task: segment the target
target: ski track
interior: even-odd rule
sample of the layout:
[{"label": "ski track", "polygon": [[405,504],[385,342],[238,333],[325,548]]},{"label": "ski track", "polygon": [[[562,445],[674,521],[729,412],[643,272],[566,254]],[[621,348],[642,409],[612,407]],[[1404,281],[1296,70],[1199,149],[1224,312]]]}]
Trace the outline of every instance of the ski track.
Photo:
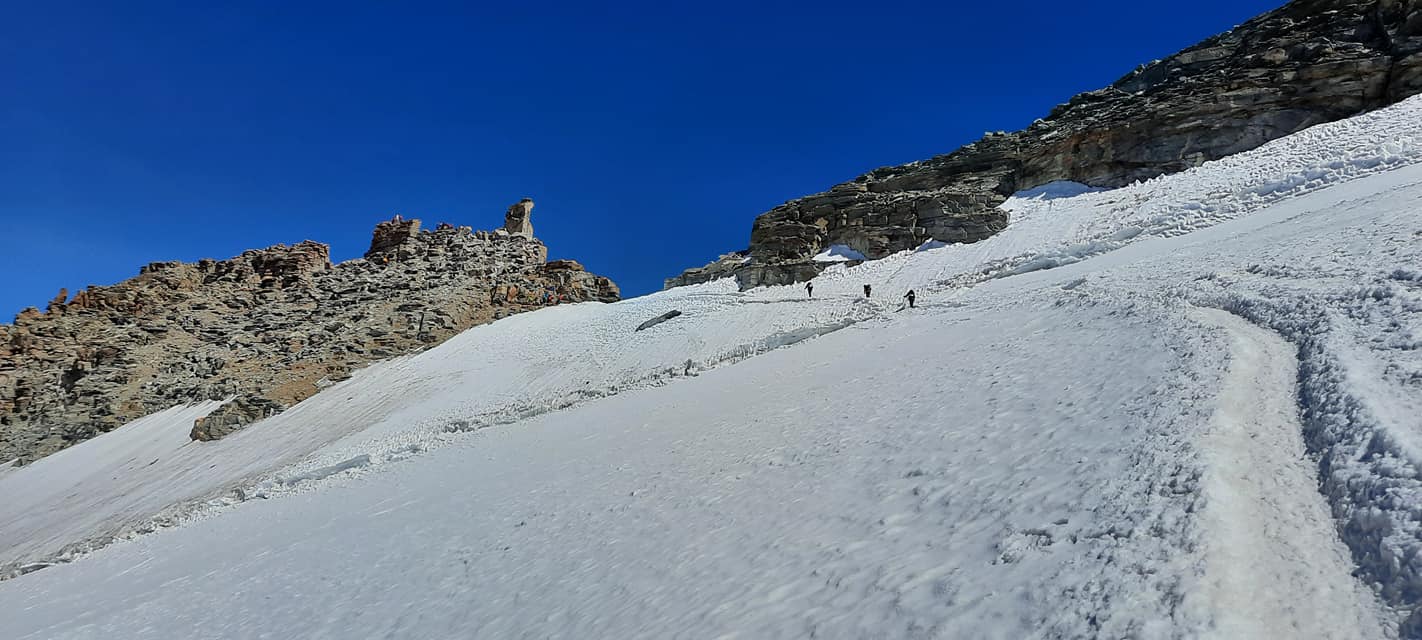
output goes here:
[{"label": "ski track", "polygon": [[[302,404],[217,443],[187,444],[190,422],[217,405],[172,408],[20,469],[0,465],[0,574],[14,577],[127,540],[76,564],[0,583],[0,604],[19,596],[38,612],[51,600],[73,604],[87,567],[135,577],[177,570],[159,552],[165,540],[184,541],[259,517],[300,527],[294,505],[319,506],[321,495],[379,495],[397,475],[429,478],[432,466],[515,493],[519,486],[453,459],[530,434],[549,454],[536,469],[490,467],[538,484],[530,473],[557,483],[560,464],[603,479],[592,487],[647,491],[559,454],[557,443],[614,437],[576,431],[579,424],[616,424],[617,416],[657,414],[659,406],[638,404],[654,394],[703,408],[691,390],[749,375],[741,395],[808,392],[806,401],[905,421],[907,434],[788,401],[830,432],[780,432],[789,441],[765,444],[782,475],[797,451],[832,451],[819,487],[737,461],[737,448],[763,439],[727,417],[697,436],[669,434],[654,466],[672,513],[707,490],[689,516],[708,510],[733,521],[758,512],[767,520],[763,537],[717,526],[726,541],[677,527],[657,510],[639,512],[686,544],[708,546],[671,577],[632,556],[577,567],[574,574],[639,597],[667,623],[764,637],[1422,637],[1422,97],[1339,123],[1324,124],[1223,161],[1112,191],[1059,184],[1016,195],[1008,231],[974,245],[934,246],[847,268],[833,265],[817,279],[813,301],[796,285],[739,292],[726,280],[609,305],[571,305],[498,321],[471,330],[429,351],[367,368]],[[979,360],[901,370],[937,392],[964,387],[944,403],[976,420],[954,446],[990,462],[978,477],[963,475],[938,452],[944,433],[920,425],[954,424],[955,414],[865,404],[852,398],[868,381],[889,398],[907,391],[882,384],[887,371],[860,371],[824,345],[856,345],[910,360],[932,352],[902,344],[912,338],[967,358],[968,343],[941,343],[941,335],[971,330],[1001,363],[988,370]],[[569,541],[541,529],[518,556],[525,565],[502,565],[484,552],[466,554],[528,590],[564,590],[562,601],[583,606],[534,619],[519,598],[490,601],[510,612],[467,623],[495,635],[648,635],[655,621],[596,614],[614,605],[561,580],[538,583],[559,570],[533,553]],[[1084,370],[1062,390],[1026,400],[1013,386],[1069,378],[1068,369],[1032,361],[1033,351],[1139,374],[1144,388]],[[789,510],[821,524],[803,543],[790,544],[798,526],[770,504],[787,496],[862,496]],[[385,496],[362,511],[396,523],[427,496]],[[1024,407],[1059,402],[1057,426],[1043,434],[1016,420]],[[17,637],[89,637],[105,624],[68,628],[61,615]],[[440,632],[409,609],[379,627],[390,633]],[[155,605],[107,613],[115,634],[160,613]],[[723,475],[729,467],[768,481],[757,493],[736,493]],[[537,511],[539,502],[446,503],[445,509],[485,508],[513,518],[510,505]],[[618,531],[622,523],[588,515],[556,528]],[[572,485],[558,489],[611,512],[626,508]],[[632,336],[630,329],[646,319],[676,308],[685,315]],[[745,423],[765,424],[737,400],[714,408]],[[725,582],[659,593],[651,585],[711,577]],[[809,392],[785,386],[785,368],[820,380]],[[222,627],[221,637],[262,631],[262,623],[237,620]],[[1101,449],[1087,423],[1126,429]],[[617,429],[612,451],[638,451],[637,434]],[[898,294],[914,287],[920,308],[892,314]],[[335,514],[322,526],[358,529],[373,522]],[[746,500],[762,511],[722,511],[718,500]],[[1086,400],[1132,388],[1128,404]],[[1080,332],[1094,322],[1132,339]],[[154,564],[124,565],[131,553],[152,554]],[[871,281],[882,298],[863,300],[859,286]],[[989,557],[991,570],[962,564],[962,558]],[[1095,459],[1095,476],[1067,460]],[[586,558],[610,551],[575,542]],[[666,422],[696,422],[696,415],[665,415]],[[196,547],[174,553],[201,565]],[[346,566],[352,574],[378,584],[381,577]],[[1057,440],[1088,438],[1079,452]],[[879,540],[886,552],[846,541]],[[260,568],[234,559],[233,572]],[[969,575],[998,581],[979,589]],[[618,539],[637,540],[637,530],[621,530]]]},{"label": "ski track", "polygon": [[1230,352],[1228,369],[1202,449],[1208,453],[1204,482],[1207,560],[1203,607],[1221,612],[1212,635],[1221,638],[1378,638],[1383,634],[1372,597],[1352,578],[1348,552],[1333,529],[1327,503],[1317,491],[1317,470],[1306,458],[1295,390],[1298,368],[1293,346],[1277,336],[1225,311],[1199,308],[1193,315],[1204,325],[1222,331]]}]

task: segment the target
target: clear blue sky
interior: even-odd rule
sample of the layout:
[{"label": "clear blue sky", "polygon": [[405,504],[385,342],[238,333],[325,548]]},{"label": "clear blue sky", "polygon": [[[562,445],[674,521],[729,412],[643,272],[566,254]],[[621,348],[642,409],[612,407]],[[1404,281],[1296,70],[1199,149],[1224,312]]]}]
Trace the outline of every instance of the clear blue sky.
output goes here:
[{"label": "clear blue sky", "polygon": [[222,9],[206,2],[9,3],[0,17],[0,319],[52,298],[59,288],[118,282],[153,260],[228,258],[246,249],[311,239],[329,243],[337,261],[363,254],[374,223],[395,213],[491,229],[501,224],[504,208],[524,196],[535,197],[534,225],[554,258],[573,258],[618,282],[628,296],[660,289],[662,279],[746,244],[752,219],[766,209],[873,169],[947,152],[989,130],[1017,130],[1077,92],[1106,85],[1142,62],[1161,57],[1277,6],[1282,0],[1199,0],[1193,3],[1093,2],[782,3],[763,0],[702,3],[370,2],[249,2]]}]

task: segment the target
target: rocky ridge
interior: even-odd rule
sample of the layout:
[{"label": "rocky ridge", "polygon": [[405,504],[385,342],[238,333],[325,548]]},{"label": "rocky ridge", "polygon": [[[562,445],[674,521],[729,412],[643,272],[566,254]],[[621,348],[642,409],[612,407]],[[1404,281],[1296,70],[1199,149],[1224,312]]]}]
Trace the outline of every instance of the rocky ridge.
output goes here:
[{"label": "rocky ridge", "polygon": [[1066,179],[1097,187],[1115,187],[1192,167],[1258,146],[1314,125],[1348,117],[1422,93],[1422,0],[1297,0],[1162,60],[1143,65],[1105,89],[1080,94],[1023,130],[1012,133],[993,133],[952,153],[904,165],[877,169],[823,192],[787,202],[757,217],[750,232],[750,261],[727,270],[723,259],[667,280],[668,288],[734,275],[742,288],[791,283],[811,278],[827,266],[810,259],[831,245],[844,244],[873,260],[930,241],[971,243],[992,236],[1007,226],[1007,214],[997,207],[1015,192]]},{"label": "rocky ridge", "polygon": [[559,302],[616,301],[621,294],[609,279],[591,274],[573,260],[546,262],[547,247],[532,236],[531,199],[512,206],[504,229],[481,231],[441,224],[437,230],[421,230],[419,220],[392,219],[377,225],[369,251],[361,258],[332,265],[327,245],[309,241],[249,251],[231,259],[152,263],[136,277],[109,287],[90,287],[71,296],[62,289],[44,312],[32,308],[19,313],[13,325],[0,325],[0,463],[18,458],[23,462],[39,458],[169,406],[205,399],[234,399],[193,427],[193,439],[212,440],[295,404],[370,362],[426,348],[473,326]]}]

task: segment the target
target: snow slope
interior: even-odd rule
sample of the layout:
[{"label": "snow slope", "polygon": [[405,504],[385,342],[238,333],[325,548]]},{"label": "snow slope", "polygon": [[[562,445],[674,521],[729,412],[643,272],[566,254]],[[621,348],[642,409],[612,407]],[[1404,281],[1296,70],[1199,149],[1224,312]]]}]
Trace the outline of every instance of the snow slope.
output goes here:
[{"label": "snow slope", "polygon": [[[0,584],[3,638],[378,637],[1422,637],[1422,621],[1410,617],[1422,598],[1422,489],[1418,479],[1422,360],[1422,99],[1318,128],[1192,171],[1102,193],[1059,184],[1014,198],[1009,230],[977,245],[931,248],[825,272],[809,301],[797,285],[740,293],[723,281],[607,305],[562,306],[478,327],[426,353],[374,366],[283,414],[216,443],[184,443],[197,407],[166,411],[20,469],[0,471],[0,567],[81,558]],[[685,315],[634,335],[636,324],[674,308]],[[896,311],[899,292],[917,289],[920,309]],[[871,283],[884,299],[861,300],[861,284]]]},{"label": "snow slope", "polygon": [[[302,489],[313,481],[339,472],[352,473],[408,457],[474,430],[504,423],[630,388],[646,386],[782,346],[874,316],[881,307],[873,302],[753,300],[722,285],[610,305],[588,304],[556,307],[475,328],[426,353],[378,364],[284,413],[214,443],[190,443],[187,434],[195,417],[205,414],[212,406],[163,412],[34,463],[20,472],[0,476],[0,494],[8,497],[0,511],[0,540],[13,541],[0,547],[0,573],[9,564],[12,572],[32,563],[64,561],[120,536],[181,522],[195,511]],[[639,322],[675,308],[687,315],[649,331],[632,333]]]}]

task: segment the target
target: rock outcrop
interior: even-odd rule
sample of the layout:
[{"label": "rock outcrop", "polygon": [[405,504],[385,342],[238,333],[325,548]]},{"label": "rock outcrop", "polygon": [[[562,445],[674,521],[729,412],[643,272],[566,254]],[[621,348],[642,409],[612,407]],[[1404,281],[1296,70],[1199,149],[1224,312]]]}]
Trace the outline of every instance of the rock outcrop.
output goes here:
[{"label": "rock outcrop", "polygon": [[[845,244],[873,260],[933,240],[951,243],[980,241],[1002,230],[1009,220],[998,206],[1014,192],[1062,180],[1109,188],[1182,170],[1252,148],[1311,126],[1355,115],[1422,92],[1422,0],[1298,0],[1165,59],[1143,65],[1107,88],[1078,95],[1020,132],[991,134],[948,155],[873,171],[821,193],[790,201],[757,217],[751,231],[750,262],[731,269],[743,288],[794,282],[815,276],[824,266],[809,259],[831,244]],[[697,282],[707,266],[668,280],[668,287]]]},{"label": "rock outcrop", "polygon": [[506,213],[504,229],[508,234],[533,238],[533,227],[531,223],[531,214],[534,204],[532,198],[525,198],[510,207]]},{"label": "rock outcrop", "polygon": [[219,439],[236,431],[256,421],[283,411],[285,407],[269,399],[258,396],[242,396],[228,402],[204,417],[197,419],[189,435],[192,440],[205,442]]},{"label": "rock outcrop", "polygon": [[736,269],[747,263],[749,259],[749,250],[743,250],[722,255],[716,260],[702,267],[687,270],[678,276],[666,279],[664,289],[703,283],[732,275]]},{"label": "rock outcrop", "polygon": [[[134,278],[109,287],[90,287],[70,297],[62,290],[43,312],[33,308],[20,312],[13,325],[0,325],[0,460],[33,460],[172,405],[203,399],[235,399],[193,426],[193,439],[212,440],[295,404],[367,363],[428,347],[474,325],[559,302],[616,301],[620,295],[616,285],[569,260],[546,262],[547,248],[533,237],[504,231],[474,231],[467,227],[422,231],[419,221],[398,218],[378,224],[366,257],[332,265],[327,245],[313,242],[248,251],[232,259],[150,263]],[[520,222],[529,230],[528,203]]]},{"label": "rock outcrop", "polygon": [[378,223],[373,233],[371,245],[364,257],[377,256],[407,242],[412,237],[417,235],[420,230],[421,221],[417,219],[407,220],[397,214],[393,219]]}]

